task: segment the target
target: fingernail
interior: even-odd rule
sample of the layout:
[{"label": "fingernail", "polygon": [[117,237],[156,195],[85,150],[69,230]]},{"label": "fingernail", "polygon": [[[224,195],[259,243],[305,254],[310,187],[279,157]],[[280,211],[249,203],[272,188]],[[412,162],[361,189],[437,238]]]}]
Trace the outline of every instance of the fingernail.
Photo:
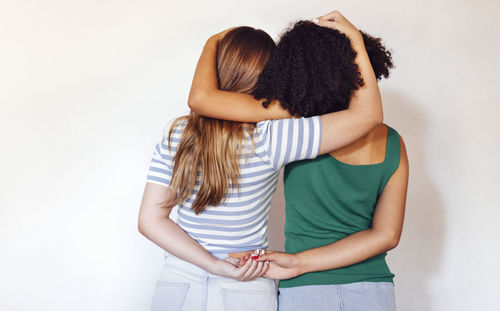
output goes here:
[{"label": "fingernail", "polygon": [[259,259],[259,256],[252,256],[251,259],[255,260]]},{"label": "fingernail", "polygon": [[317,18],[313,18],[312,21],[314,23],[318,23],[319,21],[319,19]]}]

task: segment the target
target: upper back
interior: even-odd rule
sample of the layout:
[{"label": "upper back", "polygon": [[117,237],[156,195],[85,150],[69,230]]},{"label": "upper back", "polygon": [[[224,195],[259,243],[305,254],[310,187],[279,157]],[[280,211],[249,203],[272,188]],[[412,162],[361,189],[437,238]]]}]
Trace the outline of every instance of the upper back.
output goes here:
[{"label": "upper back", "polygon": [[[292,161],[316,157],[319,151],[321,126],[320,116],[309,118],[287,119],[258,122],[253,132],[253,143],[250,136],[246,137],[245,147],[253,148],[242,148],[242,155],[238,156],[239,170],[239,185],[237,189],[230,188],[225,200],[216,206],[208,206],[204,211],[197,214],[191,208],[203,181],[203,175],[199,172],[193,191],[187,199],[179,204],[178,215],[178,222],[182,229],[195,238],[202,245],[213,253],[223,256],[229,252],[236,252],[265,247],[267,246],[267,219],[272,195],[275,191],[280,168]],[[178,153],[178,147],[183,136],[186,123],[182,122],[174,129],[169,143],[168,131],[154,150],[147,181],[169,187],[174,169],[174,159]],[[205,138],[202,134],[200,139]]]},{"label": "upper back", "polygon": [[387,140],[389,128],[385,124],[380,124],[363,137],[352,143],[344,147],[331,152],[330,155],[339,161],[351,165],[369,165],[382,163],[385,160]]},{"label": "upper back", "polygon": [[313,160],[308,160],[292,163],[286,166],[284,175],[287,221],[287,225],[285,229],[293,232],[308,231],[313,227],[318,230],[332,231],[338,231],[339,236],[353,233],[370,227],[373,213],[377,200],[391,176],[399,166],[400,154],[400,142],[398,132],[383,124],[358,141],[333,153],[320,156]]}]

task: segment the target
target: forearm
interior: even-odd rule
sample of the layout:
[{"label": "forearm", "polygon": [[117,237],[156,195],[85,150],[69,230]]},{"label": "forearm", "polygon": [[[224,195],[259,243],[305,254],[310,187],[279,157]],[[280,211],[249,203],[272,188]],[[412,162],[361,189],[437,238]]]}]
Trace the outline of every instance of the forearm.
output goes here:
[{"label": "forearm", "polygon": [[210,272],[215,265],[217,259],[203,247],[178,226],[178,225],[168,218],[163,219],[156,219],[142,220],[140,227],[140,232],[151,241],[173,255],[196,265]]},{"label": "forearm", "polygon": [[358,263],[379,254],[389,250],[395,247],[394,243],[390,236],[382,232],[378,232],[371,229],[358,232],[338,241],[328,245],[304,251],[296,254],[300,274],[311,272],[335,269],[344,267]]}]

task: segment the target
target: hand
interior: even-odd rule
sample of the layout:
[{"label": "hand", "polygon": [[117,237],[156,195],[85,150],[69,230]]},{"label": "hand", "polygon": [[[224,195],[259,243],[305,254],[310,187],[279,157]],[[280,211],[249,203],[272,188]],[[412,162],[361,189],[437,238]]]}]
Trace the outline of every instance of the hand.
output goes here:
[{"label": "hand", "polygon": [[269,267],[269,264],[265,262],[259,262],[253,259],[247,260],[245,264],[239,267],[239,260],[234,258],[229,257],[224,260],[217,260],[213,269],[212,273],[222,276],[232,278],[241,281],[249,281],[263,276],[267,271]]},{"label": "hand", "polygon": [[264,276],[268,278],[277,279],[287,279],[292,278],[298,276],[302,274],[300,267],[300,263],[298,259],[296,254],[292,254],[281,252],[277,252],[267,251],[266,254],[260,256],[259,261],[270,261],[269,267],[267,271]]},{"label": "hand", "polygon": [[215,39],[217,42],[221,40],[222,40],[222,39],[227,33],[236,28],[237,27],[231,27],[227,29],[212,36],[211,39]]},{"label": "hand", "polygon": [[359,30],[337,10],[335,10],[314,20],[315,24],[320,26],[329,28],[337,30],[346,35],[350,39],[353,46],[359,44],[363,44],[363,38]]}]

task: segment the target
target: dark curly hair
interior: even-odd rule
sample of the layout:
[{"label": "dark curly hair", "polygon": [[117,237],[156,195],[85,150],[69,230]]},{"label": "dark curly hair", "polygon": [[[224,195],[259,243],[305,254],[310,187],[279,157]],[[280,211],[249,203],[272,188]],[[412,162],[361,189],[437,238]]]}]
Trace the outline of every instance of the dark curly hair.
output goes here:
[{"label": "dark curly hair", "polygon": [[[306,117],[348,109],[350,98],[359,87],[365,85],[354,59],[356,55],[347,36],[336,30],[318,26],[308,21],[299,21],[284,33],[261,74],[252,94],[257,99],[265,99],[263,105],[267,108],[271,100],[279,100],[284,109],[288,110],[291,114]],[[361,31],[365,46],[377,79],[389,77],[389,69],[393,67],[391,54],[381,42],[381,38],[375,38]]]}]

